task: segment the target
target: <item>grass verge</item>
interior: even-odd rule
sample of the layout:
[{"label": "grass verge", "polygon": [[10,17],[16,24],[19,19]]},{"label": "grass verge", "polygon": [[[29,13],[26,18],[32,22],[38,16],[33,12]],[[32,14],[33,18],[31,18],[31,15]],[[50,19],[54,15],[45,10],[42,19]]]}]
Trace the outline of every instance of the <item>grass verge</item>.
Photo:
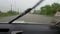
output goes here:
[{"label": "grass verge", "polygon": [[0,18],[4,17],[13,16],[18,15],[18,13],[13,14],[9,13],[0,13]]}]

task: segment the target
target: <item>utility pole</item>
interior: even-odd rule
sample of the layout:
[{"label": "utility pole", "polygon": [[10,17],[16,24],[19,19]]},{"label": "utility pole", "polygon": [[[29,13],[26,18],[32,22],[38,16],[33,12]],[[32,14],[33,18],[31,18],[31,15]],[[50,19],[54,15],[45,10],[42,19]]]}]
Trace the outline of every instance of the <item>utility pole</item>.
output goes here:
[{"label": "utility pole", "polygon": [[12,0],[11,1],[11,9],[10,9],[12,12]]},{"label": "utility pole", "polygon": [[[11,0],[11,10],[15,9],[14,10],[16,11],[16,0]],[[14,3],[14,9],[13,7],[12,9],[13,5]]]},{"label": "utility pole", "polygon": [[11,12],[12,10],[12,3],[11,5]]},{"label": "utility pole", "polygon": [[18,11],[19,13],[19,9],[18,7]]},{"label": "utility pole", "polygon": [[17,10],[18,14],[20,10],[19,11],[19,7]]}]

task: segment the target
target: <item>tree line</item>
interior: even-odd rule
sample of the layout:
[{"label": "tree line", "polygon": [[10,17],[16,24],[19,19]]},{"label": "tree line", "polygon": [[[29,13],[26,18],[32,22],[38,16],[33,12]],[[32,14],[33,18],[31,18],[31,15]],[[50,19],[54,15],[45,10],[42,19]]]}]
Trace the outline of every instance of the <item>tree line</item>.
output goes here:
[{"label": "tree line", "polygon": [[10,10],[5,13],[1,11],[0,12],[0,17],[11,16],[20,14],[19,13],[19,12],[12,10]]},{"label": "tree line", "polygon": [[[51,5],[46,5],[42,7],[41,8],[39,12],[40,15],[43,15],[54,16],[58,10],[60,13],[60,4],[58,3],[54,3]],[[34,12],[35,12],[35,11],[34,10]],[[37,12],[38,12],[38,11],[37,10]]]}]

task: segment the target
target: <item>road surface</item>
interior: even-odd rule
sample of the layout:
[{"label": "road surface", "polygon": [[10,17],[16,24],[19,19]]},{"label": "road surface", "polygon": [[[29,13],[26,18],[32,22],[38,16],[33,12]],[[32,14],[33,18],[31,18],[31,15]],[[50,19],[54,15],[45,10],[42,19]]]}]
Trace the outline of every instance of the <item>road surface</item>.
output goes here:
[{"label": "road surface", "polygon": [[[19,21],[24,22],[25,22],[28,23],[26,22],[33,23],[31,22],[35,23],[39,23],[48,24],[51,22],[52,18],[53,17],[49,17],[41,15],[32,14],[28,14],[22,17],[15,21],[17,22],[21,22]],[[0,18],[0,23],[7,23],[13,19],[17,17],[18,16],[11,16],[13,17],[8,17]]]}]

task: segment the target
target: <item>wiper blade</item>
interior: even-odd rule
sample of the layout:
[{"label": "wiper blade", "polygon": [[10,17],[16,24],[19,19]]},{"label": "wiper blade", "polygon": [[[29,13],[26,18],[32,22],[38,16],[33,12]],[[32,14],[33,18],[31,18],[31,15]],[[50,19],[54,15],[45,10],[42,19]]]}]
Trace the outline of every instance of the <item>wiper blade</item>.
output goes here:
[{"label": "wiper blade", "polygon": [[23,13],[14,19],[9,22],[10,25],[13,21],[14,21],[20,18],[32,10],[32,8],[27,9],[24,13]]},{"label": "wiper blade", "polygon": [[37,7],[37,6],[41,4],[44,0],[40,0],[42,1],[39,1],[36,5],[31,8],[33,9]]},{"label": "wiper blade", "polygon": [[24,10],[26,11],[14,19],[9,22],[9,24],[10,24],[16,20],[20,18],[28,13],[33,9],[37,7],[37,6],[43,2],[43,0],[40,0],[36,5],[31,8],[29,8],[26,10]]}]

